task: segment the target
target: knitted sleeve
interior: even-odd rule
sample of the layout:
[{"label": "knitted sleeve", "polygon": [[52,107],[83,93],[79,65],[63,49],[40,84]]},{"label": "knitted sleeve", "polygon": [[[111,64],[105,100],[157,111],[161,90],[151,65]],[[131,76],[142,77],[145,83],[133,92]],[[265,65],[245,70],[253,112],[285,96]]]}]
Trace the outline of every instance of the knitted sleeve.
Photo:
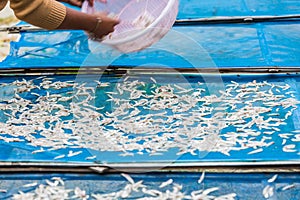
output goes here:
[{"label": "knitted sleeve", "polygon": [[47,29],[56,29],[63,21],[66,15],[66,7],[62,4],[54,0],[10,0],[10,6],[14,11],[15,15],[21,20],[25,21],[33,25],[41,27]]}]

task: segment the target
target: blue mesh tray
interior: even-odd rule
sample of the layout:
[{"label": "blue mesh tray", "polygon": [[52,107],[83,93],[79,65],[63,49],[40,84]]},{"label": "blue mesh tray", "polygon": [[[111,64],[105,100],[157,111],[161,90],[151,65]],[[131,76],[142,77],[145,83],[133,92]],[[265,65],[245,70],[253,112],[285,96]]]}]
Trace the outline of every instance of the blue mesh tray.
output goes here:
[{"label": "blue mesh tray", "polygon": [[[279,173],[276,180],[272,183],[267,182],[274,174],[267,174],[259,173],[247,174],[226,173],[220,174],[210,173],[206,173],[204,180],[200,185],[197,182],[202,173],[170,173],[166,174],[152,173],[146,174],[131,174],[130,176],[137,182],[143,179],[143,184],[147,186],[147,189],[157,190],[162,192],[173,191],[172,184],[164,188],[159,188],[160,184],[172,178],[174,184],[175,183],[183,186],[182,190],[186,195],[190,195],[192,191],[203,190],[210,188],[217,187],[220,189],[209,194],[217,197],[218,196],[231,193],[235,193],[236,195],[235,199],[250,199],[265,199],[262,192],[267,185],[269,185],[275,189],[270,199],[283,199],[296,200],[300,198],[299,188],[300,186],[300,179],[299,174],[289,173]],[[71,173],[67,174],[42,174],[44,173],[38,174],[27,173],[25,174],[1,174],[0,181],[1,191],[7,191],[0,193],[0,199],[11,199],[13,196],[21,191],[25,193],[33,192],[37,186],[29,187],[22,187],[23,185],[35,182],[39,184],[47,185],[46,180],[50,180],[54,177],[59,177],[64,181],[65,185],[64,187],[73,190],[77,187],[86,191],[86,194],[90,195],[90,199],[93,199],[90,194],[99,194],[116,192],[124,188],[129,183],[125,178],[118,174],[99,175],[89,174],[75,174]],[[146,197],[150,197],[150,195],[143,194],[140,188],[140,192],[133,192],[130,197],[124,199],[134,199]],[[284,190],[284,187],[294,185],[290,189]]]}]

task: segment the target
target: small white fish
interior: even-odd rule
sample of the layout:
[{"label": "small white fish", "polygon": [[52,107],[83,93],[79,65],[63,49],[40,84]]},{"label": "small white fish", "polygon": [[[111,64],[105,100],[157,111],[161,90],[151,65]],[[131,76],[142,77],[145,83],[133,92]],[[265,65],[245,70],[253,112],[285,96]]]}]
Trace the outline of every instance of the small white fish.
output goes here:
[{"label": "small white fish", "polygon": [[124,78],[124,82],[126,82],[129,78],[129,76],[127,76]]},{"label": "small white fish", "polygon": [[173,179],[170,179],[166,181],[161,183],[159,187],[159,188],[163,188],[173,183]]},{"label": "small white fish", "polygon": [[27,188],[28,187],[33,187],[38,185],[38,183],[36,182],[32,182],[34,183],[31,183],[23,185],[23,187]]},{"label": "small white fish", "polygon": [[270,113],[266,115],[270,116],[280,116],[280,114],[278,113]]},{"label": "small white fish", "polygon": [[288,111],[285,116],[285,119],[289,118],[288,117],[292,115],[292,112],[290,111]]},{"label": "small white fish", "polygon": [[152,77],[150,77],[150,80],[156,84],[158,82]]},{"label": "small white fish", "polygon": [[52,177],[51,180],[58,181],[61,185],[65,185],[63,180],[59,177]]},{"label": "small white fish", "polygon": [[120,191],[120,197],[124,199],[129,197],[131,192],[131,188],[127,187],[127,189],[125,186],[125,189]]},{"label": "small white fish", "polygon": [[268,143],[267,142],[266,147],[268,147],[272,145],[276,143],[273,141]]},{"label": "small white fish", "polygon": [[146,186],[142,184],[143,182],[143,180],[137,182],[133,184],[132,185],[132,190],[136,192],[138,192],[140,188],[145,188]]},{"label": "small white fish", "polygon": [[295,184],[289,184],[291,185],[287,185],[282,188],[282,191],[288,190],[295,187]]},{"label": "small white fish", "polygon": [[128,152],[126,152],[124,153],[118,155],[125,157],[128,156],[134,156],[134,153]]},{"label": "small white fish", "polygon": [[262,133],[266,134],[271,135],[276,131],[265,131]]},{"label": "small white fish", "polygon": [[82,151],[72,152],[74,151],[69,151],[68,155],[66,156],[68,157],[72,157],[78,155],[82,153]]},{"label": "small white fish", "polygon": [[90,167],[90,169],[98,173],[102,173],[108,168],[104,167]]},{"label": "small white fish", "polygon": [[218,190],[220,189],[217,187],[211,187],[213,188],[209,188],[205,190],[202,192],[204,195],[208,195],[208,194]]},{"label": "small white fish", "polygon": [[45,151],[42,147],[41,149],[33,151],[32,150],[32,154],[41,153],[41,152],[45,152]]},{"label": "small white fish", "polygon": [[34,79],[36,80],[43,79],[47,77],[48,76],[40,76],[36,78]]},{"label": "small white fish", "polygon": [[205,175],[205,171],[203,171],[198,181],[198,184],[201,184],[203,182]]},{"label": "small white fish", "polygon": [[61,154],[63,155],[56,156],[54,159],[54,160],[64,158],[65,156],[65,154]]},{"label": "small white fish", "polygon": [[288,133],[281,133],[283,134],[278,134],[278,136],[282,138],[289,139],[289,137],[293,135],[294,134]]},{"label": "small white fish", "polygon": [[186,89],[176,84],[172,85],[177,89],[181,91],[187,90]]},{"label": "small white fish", "polygon": [[133,179],[127,174],[123,173],[120,174],[130,183],[133,184],[135,183]]},{"label": "small white fish", "polygon": [[45,182],[46,180],[47,185],[54,187],[56,187],[58,184],[58,182],[52,182],[46,179]]},{"label": "small white fish", "polygon": [[[118,95],[118,93],[116,92],[106,92],[106,94],[114,95]],[[110,97],[112,98],[111,95]]]},{"label": "small white fish", "polygon": [[40,97],[40,94],[32,92],[31,94],[36,96]]},{"label": "small white fish", "polygon": [[298,150],[294,149],[296,145],[294,144],[289,144],[291,145],[287,145],[283,146],[282,150],[285,152],[295,152]]},{"label": "small white fish", "polygon": [[295,138],[291,139],[291,141],[296,142],[300,142],[300,134],[293,135],[295,136],[293,137]]},{"label": "small white fish", "polygon": [[280,129],[275,127],[271,127],[271,129],[272,129],[279,132],[280,130]]},{"label": "small white fish", "polygon": [[158,156],[163,155],[163,153],[155,152],[153,153],[148,154],[151,156]]},{"label": "small white fish", "polygon": [[266,198],[267,199],[273,196],[274,194],[274,188],[272,186],[268,185],[263,189],[262,193],[265,199]]},{"label": "small white fish", "polygon": [[298,92],[294,91],[288,91],[290,92],[286,92],[286,94],[296,94]]},{"label": "small white fish", "polygon": [[263,151],[263,149],[261,148],[254,150],[250,152],[248,152],[249,155],[258,153]]},{"label": "small white fish", "polygon": [[91,157],[86,157],[85,160],[92,160],[96,158],[98,156],[89,156]]},{"label": "small white fish", "polygon": [[189,93],[189,92],[193,91],[193,88],[189,89],[188,89],[177,92],[177,94]]},{"label": "small white fish", "polygon": [[268,183],[272,183],[273,182],[277,179],[278,175],[279,174],[275,174],[272,178],[268,179]]},{"label": "small white fish", "polygon": [[282,143],[281,145],[285,145],[287,141],[288,140],[284,139],[283,138]]},{"label": "small white fish", "polygon": [[145,188],[142,188],[142,192],[145,194],[148,194],[152,196],[157,196],[161,194],[161,192],[157,190],[149,190]]}]

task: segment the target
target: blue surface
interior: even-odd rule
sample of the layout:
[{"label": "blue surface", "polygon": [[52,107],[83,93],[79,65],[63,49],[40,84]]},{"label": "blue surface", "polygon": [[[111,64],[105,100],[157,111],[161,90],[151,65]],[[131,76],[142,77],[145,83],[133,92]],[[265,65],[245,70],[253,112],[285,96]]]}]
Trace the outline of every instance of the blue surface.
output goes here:
[{"label": "blue surface", "polygon": [[[121,152],[96,151],[91,149],[69,148],[53,151],[47,151],[43,153],[32,154],[32,151],[40,149],[40,147],[31,146],[24,142],[14,142],[8,143],[3,140],[0,141],[0,147],[2,151],[0,158],[1,161],[28,162],[40,162],[44,161],[49,162],[83,162],[90,163],[94,162],[103,163],[111,163],[158,162],[171,163],[208,162],[212,161],[225,162],[251,162],[255,163],[263,161],[299,161],[300,142],[292,142],[288,139],[287,144],[295,144],[295,152],[286,152],[282,151],[282,139],[278,134],[285,133],[290,133],[296,135],[293,131],[300,130],[299,118],[300,114],[299,108],[293,111],[293,115],[284,121],[288,124],[279,126],[280,131],[276,131],[271,135],[265,135],[273,138],[267,142],[273,141],[275,143],[268,147],[263,147],[263,152],[255,154],[246,154],[255,149],[249,148],[237,151],[234,150],[230,151],[230,155],[226,155],[218,152],[198,152],[197,150],[195,155],[188,153],[181,155],[177,155],[179,149],[170,149],[160,155],[150,156],[147,152],[142,155],[134,154],[134,156],[120,156]],[[300,80],[299,75],[258,75],[254,76],[248,75],[222,75],[220,84],[227,85],[234,81],[240,84],[254,81],[261,82],[266,81],[278,85],[283,85],[288,84],[291,88],[285,91],[288,98],[287,92],[292,92],[297,100],[300,100],[299,88]],[[106,108],[100,113],[110,112],[114,109],[110,103],[106,101],[109,97],[104,93],[110,91],[115,91],[115,83],[118,83],[119,79],[112,76],[102,76],[100,81],[112,83],[110,87],[98,91],[96,104],[99,108],[103,106]],[[204,77],[198,76],[186,76],[156,75],[155,78],[159,84],[167,83],[171,84],[175,83],[178,84],[188,82],[193,88],[199,81],[203,82]],[[63,154],[68,154],[69,150],[76,151],[84,151],[80,155],[69,158],[67,157],[56,160],[52,160],[57,156]],[[1,82],[9,83],[17,79],[21,80],[24,78],[32,79],[35,77],[2,77]],[[61,81],[73,80],[77,77],[71,76],[51,76],[54,80]],[[82,76],[78,78],[82,81],[94,82],[96,76]],[[140,77],[136,76],[131,79],[133,80],[148,81],[150,76],[144,75]],[[24,98],[34,102],[34,96],[28,93],[24,93],[20,95]],[[51,94],[63,93],[70,89],[56,91],[55,89],[46,90]],[[279,110],[282,119],[284,116],[289,109]],[[94,160],[86,160],[86,157],[96,154],[97,158]],[[215,76],[209,76],[204,79],[207,81],[216,80]],[[221,130],[220,134],[232,131],[235,132],[235,129],[231,128],[230,130]],[[44,96],[46,91],[41,91],[35,90],[32,92],[38,92]],[[263,133],[255,139],[261,140],[264,135]],[[5,115],[1,112],[3,116],[1,121],[5,122]],[[259,130],[254,125],[253,130]],[[261,132],[268,131],[262,128]],[[38,80],[36,80],[34,84],[38,84]],[[107,128],[113,128],[109,124]],[[272,112],[275,112],[275,106]]]},{"label": "blue surface", "polygon": [[[98,66],[116,65],[121,66],[152,66],[178,68],[233,67],[267,67],[271,66],[294,67],[300,67],[300,24],[299,19],[288,22],[283,22],[244,24],[212,24],[193,26],[174,27],[161,41],[149,48],[140,52],[127,54],[122,54],[107,47],[100,45],[99,43],[88,41],[86,34],[81,31],[53,31],[29,33],[22,33],[20,41],[11,43],[11,50],[9,56],[2,62],[0,62],[0,68],[24,68],[47,67],[65,67]],[[275,1],[256,1],[236,0],[224,1],[218,0],[210,1],[188,0],[181,0],[180,3],[179,19],[218,16],[234,16],[267,15],[278,16],[290,14],[300,14],[300,1],[295,0]]]},{"label": "blue surface", "polygon": [[10,55],[4,61],[0,63],[0,68],[24,68],[47,67],[56,67],[105,66],[109,65],[128,66],[153,66],[178,68],[229,67],[266,67],[271,66],[300,67],[300,37],[299,33],[300,29],[300,22],[280,23],[235,24],[223,25],[211,25],[180,27],[174,27],[168,35],[159,42],[151,47],[140,52],[127,54],[123,54],[94,42],[88,42],[86,35],[80,31],[27,33],[22,34],[22,39],[18,42],[13,42]]},{"label": "blue surface", "polygon": [[228,16],[246,16],[269,15],[276,15],[274,16],[284,15],[299,14],[300,8],[300,2],[297,0],[278,0],[274,1],[268,0],[260,1],[262,0],[229,0],[225,1],[221,0],[208,0],[204,1],[194,0],[180,0],[180,11],[178,15],[178,19],[197,18],[207,17]]},{"label": "blue surface", "polygon": [[[159,43],[142,52],[123,55],[95,43],[88,43],[86,35],[81,31],[56,31],[29,33],[22,33],[20,41],[11,43],[12,47],[8,58],[0,63],[0,68],[69,67],[113,65],[128,66],[135,65],[141,67],[150,66],[179,68],[228,67],[266,67],[271,66],[300,67],[300,21],[288,22],[244,24],[228,24],[176,27]],[[199,152],[194,156],[187,154],[176,156],[177,149],[170,150],[161,156],[136,155],[132,157],[119,157],[120,152],[98,152],[87,149],[77,149],[84,151],[78,156],[56,160],[52,159],[73,149],[67,149],[36,154],[31,152],[40,148],[30,146],[23,142],[6,143],[0,140],[0,161],[31,162],[79,162],[94,163],[93,159],[88,162],[85,158],[92,155],[97,155],[96,162],[105,163],[163,162],[178,163],[215,161],[256,163],[262,161],[299,161],[298,153],[287,153],[282,151],[282,140],[278,139],[278,133],[273,135],[275,144],[258,154],[248,155],[249,150],[231,152],[230,157],[219,153],[204,154]],[[218,174],[206,173],[204,184],[198,185],[197,182],[201,174],[197,173],[174,173],[162,174],[148,173],[148,174],[131,174],[135,181],[144,180],[144,184],[156,189],[160,183],[172,178],[175,183],[182,184],[185,192],[212,187],[220,187],[219,191],[212,194],[220,195],[234,192],[238,194],[236,199],[247,200],[264,199],[262,192],[268,181],[274,174],[261,174],[257,173],[245,174]],[[180,0],[180,8],[178,19],[226,16],[272,15],[277,16],[295,14],[300,14],[300,0],[279,0],[275,1],[265,0],[227,0],[202,1],[196,0]],[[0,190],[7,190],[7,193],[0,193],[0,199],[11,199],[12,195],[21,191],[26,192],[31,191],[35,188],[23,188],[22,185],[35,181],[45,184],[45,180],[54,177],[62,177],[68,188],[79,187],[86,190],[88,194],[100,192],[112,192],[123,188],[127,183],[124,178],[117,174],[105,175],[79,174],[30,174],[13,174],[1,173],[0,178]],[[300,199],[300,179],[299,174],[289,173],[281,173],[273,185],[274,189],[274,195],[271,199],[283,199],[296,200]],[[300,101],[299,75],[265,75],[249,76],[245,75],[235,76],[224,76],[222,78],[225,84],[234,81],[244,83],[253,80],[284,84],[289,83],[292,88],[288,91],[296,91],[295,96]],[[294,130],[300,130],[300,112],[298,108],[289,119],[286,127],[280,127],[282,132],[288,132]],[[56,80],[74,80],[74,76],[55,76]],[[10,82],[18,78],[1,77],[0,82]],[[160,81],[169,82],[181,80],[161,77]],[[199,80],[199,76],[187,78],[191,83]],[[283,186],[295,184],[294,188],[284,191]],[[110,77],[103,77],[105,81],[116,81]],[[299,152],[300,147],[298,142],[296,148]],[[5,116],[1,113],[1,121]],[[137,193],[135,197],[143,197]],[[31,77],[17,77],[21,79]]]},{"label": "blue surface", "polygon": [[[157,188],[161,183],[173,178],[173,182],[183,186],[182,192],[188,195],[193,191],[215,187],[219,187],[219,190],[210,194],[217,196],[232,193],[237,193],[236,200],[252,200],[254,199],[261,200],[265,199],[262,194],[263,189],[268,185],[274,187],[274,195],[269,199],[292,200],[298,200],[300,197],[300,179],[299,174],[289,173],[279,173],[277,178],[274,183],[267,183],[267,180],[271,178],[274,174],[253,173],[249,174],[238,174],[234,173],[230,174],[224,173],[225,174],[206,173],[204,182],[200,184],[197,183],[201,173],[150,173],[146,174],[131,174],[130,176],[137,182],[144,179],[143,184],[147,186],[147,189],[155,189],[160,191],[173,190],[171,185],[168,187],[161,189]],[[72,189],[78,187],[86,191],[87,194],[100,193],[109,193],[123,189],[128,182],[123,177],[118,174],[101,175],[85,174],[37,174],[28,173],[24,174],[4,174],[0,175],[0,186],[2,190],[5,189],[7,193],[0,193],[0,199],[11,199],[13,194],[20,192],[18,191],[31,192],[36,188],[34,187],[25,188],[21,186],[29,183],[36,182],[39,184],[46,184],[45,179],[49,180],[53,177],[60,177],[64,180],[66,188]],[[135,199],[145,197],[139,192],[134,192],[133,196],[125,199]],[[283,191],[282,188],[293,183],[296,187]]]}]

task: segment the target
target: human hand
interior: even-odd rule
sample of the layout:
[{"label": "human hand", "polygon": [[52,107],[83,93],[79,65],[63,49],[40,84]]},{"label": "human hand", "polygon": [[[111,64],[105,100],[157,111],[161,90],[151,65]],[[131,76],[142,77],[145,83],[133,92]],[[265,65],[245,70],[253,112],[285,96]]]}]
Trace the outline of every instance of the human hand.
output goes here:
[{"label": "human hand", "polygon": [[120,21],[117,19],[112,18],[108,17],[105,13],[97,13],[95,16],[102,22],[98,22],[98,24],[95,28],[90,34],[90,36],[92,39],[96,39],[100,40],[105,36],[114,31],[114,27],[118,24],[119,24]]}]

